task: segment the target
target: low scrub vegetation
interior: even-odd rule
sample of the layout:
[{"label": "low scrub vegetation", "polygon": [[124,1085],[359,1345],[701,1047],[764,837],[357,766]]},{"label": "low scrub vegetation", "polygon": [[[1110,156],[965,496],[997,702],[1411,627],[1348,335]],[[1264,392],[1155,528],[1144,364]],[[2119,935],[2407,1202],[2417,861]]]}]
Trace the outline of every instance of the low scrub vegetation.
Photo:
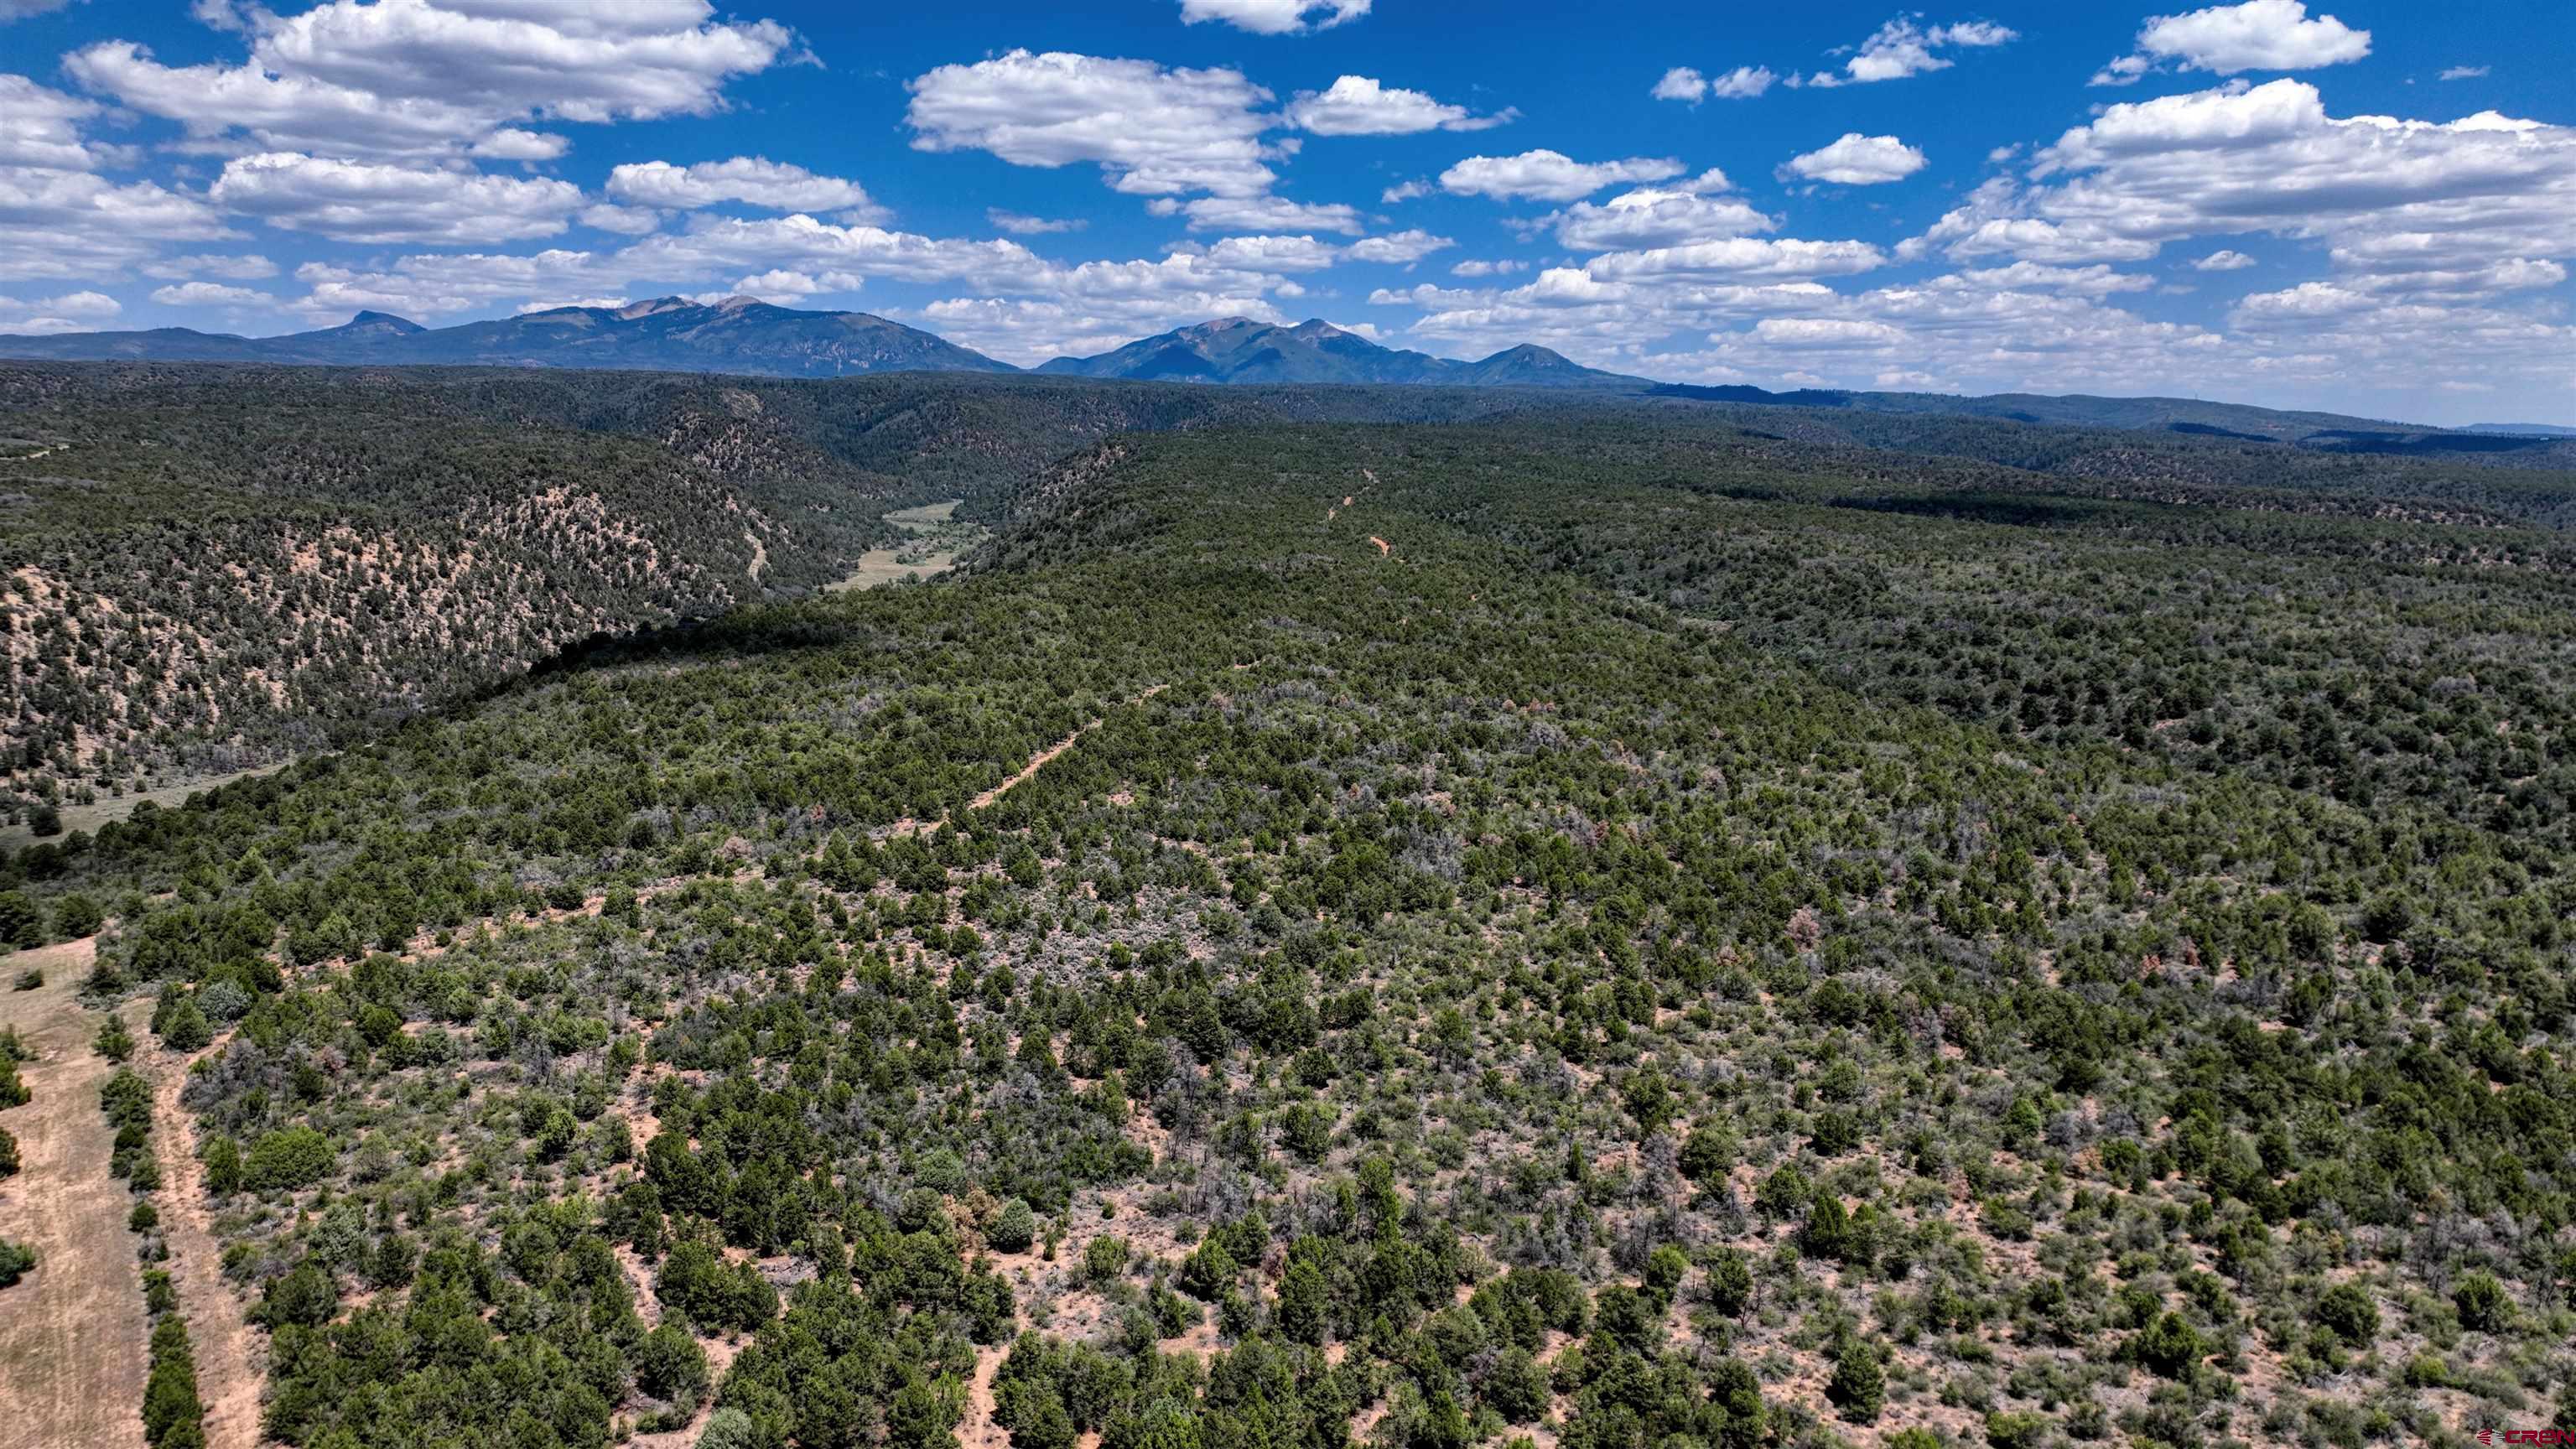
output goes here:
[{"label": "low scrub vegetation", "polygon": [[2566,1422],[2576,1326],[2567,789],[2567,552],[2529,517],[2406,517],[2429,480],[2404,466],[2369,507],[2352,479],[2206,481],[2189,507],[2052,473],[1763,438],[1696,414],[1658,423],[1221,429],[1112,439],[979,512],[999,532],[954,580],[742,606],[698,628],[632,640],[327,755],[9,859],[32,910],[87,895],[114,919],[92,989],[154,998],[152,1050],[203,1056],[184,1087],[226,1269],[270,1343],[264,1433],[287,1444],[579,1444],[688,1425],[710,1445],[932,1445],[989,1425],[1022,1449],[1318,1443],[1777,1446],[2457,1442],[2481,1427]]}]

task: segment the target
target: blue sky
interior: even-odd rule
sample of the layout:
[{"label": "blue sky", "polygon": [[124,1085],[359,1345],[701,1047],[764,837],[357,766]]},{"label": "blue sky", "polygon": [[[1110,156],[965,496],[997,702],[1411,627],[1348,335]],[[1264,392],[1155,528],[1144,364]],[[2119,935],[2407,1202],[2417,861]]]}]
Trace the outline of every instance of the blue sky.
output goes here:
[{"label": "blue sky", "polygon": [[2575,422],[2576,26],[2559,3],[2000,4],[1914,11],[1871,5],[1432,4],[1403,0],[1146,0],[920,8],[779,3],[716,11],[701,0],[291,0],[274,11],[234,0],[0,0],[0,332],[182,325],[258,334],[334,324],[369,306],[435,325],[571,302],[748,293],[791,305],[877,311],[1017,363],[1101,349],[1207,316],[1322,317],[1390,344],[1467,357],[1534,340],[1596,365],[1680,380],[1928,389],[2184,393],[2421,419]]}]

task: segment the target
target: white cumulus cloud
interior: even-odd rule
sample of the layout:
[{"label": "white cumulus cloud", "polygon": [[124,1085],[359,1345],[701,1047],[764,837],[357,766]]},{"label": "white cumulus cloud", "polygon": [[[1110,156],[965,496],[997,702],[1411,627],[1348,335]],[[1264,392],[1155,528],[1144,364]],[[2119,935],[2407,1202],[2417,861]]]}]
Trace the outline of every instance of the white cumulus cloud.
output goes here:
[{"label": "white cumulus cloud", "polygon": [[169,257],[147,264],[138,269],[143,275],[161,280],[182,281],[201,274],[236,280],[261,280],[278,275],[278,267],[266,257],[259,255],[194,254]]},{"label": "white cumulus cloud", "polygon": [[1804,84],[1828,87],[1895,80],[1952,67],[1956,63],[1941,51],[1960,48],[1985,48],[2003,45],[2019,38],[2018,32],[1999,24],[1977,21],[1923,27],[1917,17],[1900,16],[1885,23],[1850,54],[1840,72],[1820,72],[1807,77]]},{"label": "white cumulus cloud", "polygon": [[1854,131],[1819,149],[1793,157],[1782,169],[1784,174],[1841,185],[1869,185],[1898,181],[1923,169],[1928,162],[1922,152],[1893,136],[1868,136]]},{"label": "white cumulus cloud", "polygon": [[988,222],[1000,230],[1016,235],[1039,235],[1072,233],[1087,229],[1087,218],[1048,218],[997,208],[988,208],[986,214]]},{"label": "white cumulus cloud", "polygon": [[1192,254],[1223,270],[1259,274],[1290,274],[1326,270],[1340,258],[1337,247],[1311,236],[1249,236],[1231,236]]},{"label": "white cumulus cloud", "polygon": [[2065,267],[2018,260],[2003,267],[1965,270],[1955,278],[1969,286],[2000,291],[2036,290],[2086,296],[2099,296],[2150,290],[2156,285],[2152,277],[2120,272],[2104,263],[2078,267]]},{"label": "white cumulus cloud", "polygon": [[1148,206],[1158,215],[1185,215],[1192,231],[1262,232],[1288,230],[1317,230],[1356,235],[1365,230],[1356,207],[1338,203],[1301,203],[1270,195],[1243,197],[1201,197],[1183,204],[1165,199]]},{"label": "white cumulus cloud", "polygon": [[1766,66],[1744,65],[1721,74],[1709,80],[1709,92],[1712,96],[1729,99],[1747,99],[1761,96],[1780,78]]},{"label": "white cumulus cloud", "polygon": [[268,294],[249,288],[199,280],[163,286],[150,292],[151,300],[162,305],[186,307],[234,307],[271,304],[274,299]]},{"label": "white cumulus cloud", "polygon": [[1799,239],[1730,238],[1668,247],[1609,253],[1592,259],[1582,272],[1596,282],[1681,278],[1734,281],[1848,275],[1876,269],[1887,261],[1878,247],[1857,241],[1822,241]]},{"label": "white cumulus cloud", "polygon": [[818,274],[780,268],[741,277],[729,289],[729,295],[750,297],[783,305],[817,295],[852,292],[861,289],[864,279],[846,272],[828,271]]},{"label": "white cumulus cloud", "polygon": [[[2544,285],[2576,252],[2576,129],[2482,112],[2450,123],[2330,114],[2313,84],[2287,78],[2109,107],[2033,155],[2026,185],[2006,176],[1988,182],[1903,250],[1913,256],[1938,247],[1956,259],[1998,256],[2055,264],[2135,261],[2188,238],[2267,234],[2324,245],[2340,291],[2381,296],[2478,296]],[[2204,254],[2196,267],[2218,272],[2252,264],[2242,253],[2224,249]]]},{"label": "white cumulus cloud", "polygon": [[1766,66],[1741,65],[1710,78],[1692,67],[1675,67],[1666,71],[1651,92],[1655,99],[1676,100],[1695,104],[1709,96],[1727,99],[1747,99],[1761,96],[1781,78]]},{"label": "white cumulus cloud", "polygon": [[912,80],[907,120],[915,132],[914,147],[927,151],[983,150],[1019,166],[1046,167],[1095,163],[1115,190],[1137,195],[1167,195],[1197,191],[1244,197],[1266,191],[1275,179],[1259,137],[1271,120],[1257,110],[1273,97],[1236,70],[1166,68],[1154,62],[1022,49],[980,63],[943,65]]},{"label": "white cumulus cloud", "polygon": [[777,211],[854,212],[874,216],[880,211],[856,181],[815,174],[800,166],[754,157],[739,157],[681,166],[662,161],[620,164],[611,170],[605,186],[608,196],[629,204],[677,210],[693,210],[731,201]]},{"label": "white cumulus cloud", "polygon": [[1257,34],[1283,35],[1333,27],[1368,15],[1373,0],[1181,0],[1181,17],[1188,25],[1216,20]]},{"label": "white cumulus cloud", "polygon": [[555,235],[586,205],[579,187],[561,180],[491,176],[468,171],[381,164],[291,153],[261,153],[232,159],[208,191],[209,200],[231,212],[256,217],[275,227],[316,233],[344,241],[374,244],[407,242],[484,243]]},{"label": "white cumulus cloud", "polygon": [[85,137],[83,125],[101,115],[103,108],[93,102],[50,89],[20,75],[0,74],[0,165],[63,170],[95,170],[117,158],[116,150]]},{"label": "white cumulus cloud", "polygon": [[1669,158],[1637,158],[1591,163],[1577,162],[1554,150],[1538,149],[1507,157],[1470,156],[1442,172],[1439,185],[1454,195],[1483,195],[1499,201],[1523,198],[1571,203],[1614,184],[1659,181],[1682,173],[1681,164]]},{"label": "white cumulus cloud", "polygon": [[786,54],[794,36],[775,21],[718,22],[706,0],[651,0],[605,5],[509,0],[329,0],[302,13],[282,16],[258,5],[229,13],[250,42],[247,60],[169,67],[133,41],[104,40],[65,57],[64,69],[80,83],[140,112],[179,121],[193,137],[216,144],[247,134],[252,149],[394,154],[485,148],[487,156],[547,149],[554,144],[501,133],[530,118],[592,123],[709,113],[732,78],[765,70]]},{"label": "white cumulus cloud", "polygon": [[1907,334],[1901,329],[1886,322],[1848,318],[1761,318],[1752,331],[1763,343],[1791,348],[1879,348],[1903,341]]},{"label": "white cumulus cloud", "polygon": [[1452,238],[1434,235],[1420,228],[1365,239],[1347,247],[1344,254],[1352,260],[1409,265],[1435,252],[1455,245]]},{"label": "white cumulus cloud", "polygon": [[2331,14],[2310,19],[2304,0],[2246,0],[2243,4],[2211,7],[2178,15],[2151,17],[2139,31],[2136,52],[2114,60],[2092,78],[2095,85],[2128,85],[2161,64],[2231,76],[2249,70],[2283,71],[2306,69],[2359,60],[2371,52],[2371,32],[2352,28]]},{"label": "white cumulus cloud", "polygon": [[1652,98],[1696,103],[1704,98],[1708,90],[1708,82],[1701,72],[1691,67],[1677,66],[1665,71],[1650,92]]},{"label": "white cumulus cloud", "polygon": [[37,334],[91,330],[100,322],[118,315],[123,309],[115,299],[96,291],[82,291],[42,299],[20,300],[0,295],[0,331],[21,334]]},{"label": "white cumulus cloud", "polygon": [[[1601,203],[1580,202],[1541,220],[1554,228],[1557,243],[1572,250],[1591,252],[1678,245],[1777,229],[1776,220],[1737,198],[1705,195],[1700,189],[1645,187],[1618,194]],[[1723,177],[1706,190],[1724,189]]]},{"label": "white cumulus cloud", "polygon": [[164,243],[237,237],[203,197],[150,182],[114,183],[88,172],[0,166],[0,279],[91,277],[150,260]]},{"label": "white cumulus cloud", "polygon": [[1315,134],[1337,136],[1412,134],[1431,130],[1476,131],[1504,124],[1515,117],[1512,111],[1478,117],[1463,106],[1440,103],[1424,92],[1386,87],[1374,78],[1345,74],[1323,92],[1300,92],[1285,110],[1289,121],[1298,127]]},{"label": "white cumulus cloud", "polygon": [[558,160],[570,150],[570,142],[564,136],[505,126],[473,143],[468,149],[468,155],[483,159],[535,162]]}]

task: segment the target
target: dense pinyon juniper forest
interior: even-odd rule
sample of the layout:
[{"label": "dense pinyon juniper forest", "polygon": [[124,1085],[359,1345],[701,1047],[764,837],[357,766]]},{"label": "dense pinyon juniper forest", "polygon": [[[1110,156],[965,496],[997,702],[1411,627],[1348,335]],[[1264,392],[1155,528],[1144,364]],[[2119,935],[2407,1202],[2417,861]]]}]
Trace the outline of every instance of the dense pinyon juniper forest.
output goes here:
[{"label": "dense pinyon juniper forest", "polygon": [[[1498,391],[1215,389],[909,376],[838,382],[30,365],[4,368],[11,807],[31,833],[0,869],[0,928],[20,948],[83,939],[105,1114],[146,1272],[117,1292],[153,1325],[140,1413],[155,1449],[257,1438],[295,1446],[862,1446],[1748,1449],[2470,1444],[2482,1429],[2576,1427],[2576,853],[2564,732],[2576,709],[2576,476],[2472,460],[2336,455],[2224,437]],[[825,593],[897,510],[952,498],[990,537],[937,581]],[[130,796],[247,765],[283,767],[176,803]]]}]

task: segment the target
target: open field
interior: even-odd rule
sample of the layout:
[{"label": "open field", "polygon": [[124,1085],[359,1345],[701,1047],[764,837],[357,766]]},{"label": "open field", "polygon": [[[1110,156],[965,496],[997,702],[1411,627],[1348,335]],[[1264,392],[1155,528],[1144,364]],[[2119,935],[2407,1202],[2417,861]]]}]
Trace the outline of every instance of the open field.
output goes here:
[{"label": "open field", "polygon": [[[288,762],[280,762],[227,773],[186,778],[156,788],[100,798],[87,804],[66,804],[60,807],[64,832],[94,832],[105,823],[127,819],[146,800],[166,809],[183,805],[191,796],[237,781],[273,773]],[[0,826],[0,851],[20,849],[36,841],[30,826],[23,822]]]},{"label": "open field", "polygon": [[0,1449],[120,1449],[143,1444],[140,1416],[147,1332],[133,1233],[125,1227],[131,1194],[108,1173],[113,1133],[99,1107],[98,1089],[114,1067],[90,1048],[102,1016],[83,1007],[77,993],[92,964],[93,942],[82,940],[10,956],[6,974],[41,968],[47,984],[34,991],[0,991],[0,1026],[14,1027],[39,1053],[20,1070],[33,1095],[27,1104],[0,1113],[0,1123],[19,1138],[24,1170],[0,1183],[0,1234],[34,1249],[37,1269],[0,1299]]},{"label": "open field", "polygon": [[881,587],[910,577],[931,578],[952,569],[960,557],[986,536],[987,531],[976,525],[953,523],[953,515],[963,500],[948,501],[885,513],[886,520],[912,532],[916,537],[898,546],[867,551],[847,577],[826,587],[833,592]]},{"label": "open field", "polygon": [[909,529],[928,531],[949,524],[962,500],[953,499],[909,509],[891,511],[884,515],[888,521]]}]

